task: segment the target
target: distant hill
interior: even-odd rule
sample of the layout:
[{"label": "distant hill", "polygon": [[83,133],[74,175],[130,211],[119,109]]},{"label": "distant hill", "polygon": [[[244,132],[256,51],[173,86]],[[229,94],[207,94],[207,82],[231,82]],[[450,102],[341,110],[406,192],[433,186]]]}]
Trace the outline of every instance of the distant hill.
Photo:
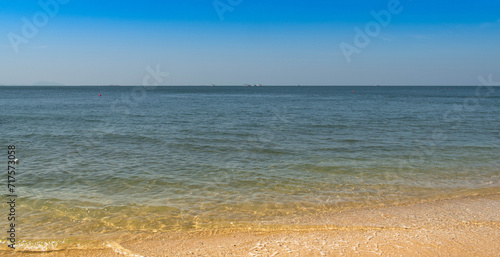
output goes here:
[{"label": "distant hill", "polygon": [[33,86],[63,86],[65,85],[60,83],[54,82],[43,81],[40,81],[33,83]]}]

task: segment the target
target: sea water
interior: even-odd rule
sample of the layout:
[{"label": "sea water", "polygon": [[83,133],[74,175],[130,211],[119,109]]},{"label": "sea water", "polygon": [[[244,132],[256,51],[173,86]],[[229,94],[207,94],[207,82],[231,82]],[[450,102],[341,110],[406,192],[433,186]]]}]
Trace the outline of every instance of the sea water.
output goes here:
[{"label": "sea water", "polygon": [[[2,161],[2,192],[7,203],[7,145],[15,145],[20,163],[16,166],[17,224],[19,240],[63,239],[69,237],[93,237],[124,233],[205,230],[236,226],[252,226],[271,223],[276,220],[338,212],[343,209],[408,203],[499,191],[500,183],[500,88],[479,86],[469,87],[434,86],[424,87],[213,87],[83,87],[0,87],[0,146],[4,147]],[[8,205],[3,203],[1,207],[0,228],[7,229]]]}]

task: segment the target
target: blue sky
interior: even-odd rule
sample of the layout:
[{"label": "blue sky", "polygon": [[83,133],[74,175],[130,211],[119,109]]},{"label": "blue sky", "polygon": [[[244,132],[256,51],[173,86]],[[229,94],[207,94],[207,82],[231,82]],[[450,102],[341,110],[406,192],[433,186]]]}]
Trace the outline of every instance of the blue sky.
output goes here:
[{"label": "blue sky", "polygon": [[[351,0],[339,1],[315,0],[305,1],[219,0],[126,1],[64,0],[20,1],[6,0],[0,2],[0,85],[62,84],[67,85],[140,85],[147,74],[145,67],[160,67],[161,71],[170,73],[161,84],[168,85],[241,85],[245,83],[260,83],[266,85],[459,85],[479,85],[477,77],[492,74],[498,82],[500,74],[500,0],[456,1],[389,0],[384,1]],[[383,27],[372,14],[390,13],[390,20]],[[355,41],[359,30],[369,41]],[[27,30],[26,21],[37,29],[37,33]],[[340,46],[352,46],[357,52],[350,52]]]}]

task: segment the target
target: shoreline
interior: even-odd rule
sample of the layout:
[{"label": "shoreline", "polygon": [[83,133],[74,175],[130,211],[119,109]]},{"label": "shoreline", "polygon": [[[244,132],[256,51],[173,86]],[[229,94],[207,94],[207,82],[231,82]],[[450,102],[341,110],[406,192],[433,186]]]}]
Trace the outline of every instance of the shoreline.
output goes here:
[{"label": "shoreline", "polygon": [[[165,232],[134,235],[129,234],[112,240],[106,240],[96,244],[94,249],[71,249],[46,252],[37,252],[37,256],[187,256],[191,255],[208,256],[349,256],[357,255],[366,256],[421,255],[458,256],[498,256],[500,252],[500,193],[472,196],[407,205],[356,209],[338,213],[313,217],[303,217],[293,220],[283,220],[281,224],[272,224],[249,227],[248,231],[226,229],[222,230],[187,232]],[[12,252],[0,251],[11,256],[27,256],[35,252]]]}]

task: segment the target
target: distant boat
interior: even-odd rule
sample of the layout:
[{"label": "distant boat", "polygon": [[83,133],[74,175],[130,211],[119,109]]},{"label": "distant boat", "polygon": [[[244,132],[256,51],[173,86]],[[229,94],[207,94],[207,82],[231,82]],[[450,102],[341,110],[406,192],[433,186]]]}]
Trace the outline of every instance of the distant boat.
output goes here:
[{"label": "distant boat", "polygon": [[209,86],[213,87],[216,85],[212,84]]},{"label": "distant boat", "polygon": [[246,87],[252,86],[249,84],[244,84],[245,88]]}]

